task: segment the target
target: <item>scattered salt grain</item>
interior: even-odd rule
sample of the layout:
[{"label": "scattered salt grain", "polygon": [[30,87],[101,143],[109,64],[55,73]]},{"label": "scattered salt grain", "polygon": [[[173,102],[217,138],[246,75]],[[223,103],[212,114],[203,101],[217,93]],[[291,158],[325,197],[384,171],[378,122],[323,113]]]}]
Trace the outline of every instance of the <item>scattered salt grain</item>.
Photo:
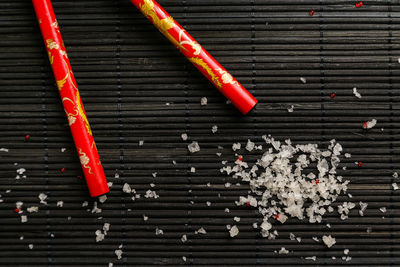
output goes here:
[{"label": "scattered salt grain", "polygon": [[20,236],[20,238],[18,239],[23,240],[24,238],[24,236]]},{"label": "scattered salt grain", "polygon": [[215,154],[219,157],[223,154],[219,152],[218,152]]},{"label": "scattered salt grain", "polygon": [[208,101],[206,97],[202,97],[200,101],[201,106],[203,106],[207,105]]},{"label": "scattered salt grain", "polygon": [[312,238],[315,242],[319,242],[319,239],[316,237],[312,237]]},{"label": "scattered salt grain", "polygon": [[363,128],[367,129],[371,129],[372,128],[377,124],[377,120],[375,119],[370,120],[372,121],[368,121],[363,124]]},{"label": "scattered salt grain", "polygon": [[148,220],[148,216],[147,216],[143,214],[143,220],[146,221]]},{"label": "scattered salt grain", "polygon": [[190,171],[191,173],[195,173],[196,171],[195,167],[191,167]]},{"label": "scattered salt grain", "polygon": [[61,152],[65,152],[66,150],[66,148],[61,148]]},{"label": "scattered salt grain", "polygon": [[386,207],[381,207],[380,210],[382,213],[386,213],[387,211]]},{"label": "scattered salt grain", "polygon": [[40,193],[39,196],[38,195],[41,204],[47,205],[47,201],[44,201],[47,199],[47,195],[43,193]]},{"label": "scattered salt grain", "polygon": [[364,211],[367,209],[368,203],[364,203],[360,201],[359,204],[360,208],[359,213],[360,216],[364,216]]},{"label": "scattered salt grain", "polygon": [[398,178],[399,176],[397,172],[394,172],[392,176],[394,177],[392,178]]},{"label": "scattered salt grain", "polygon": [[350,153],[346,153],[343,155],[347,158],[350,158],[351,156],[351,154]]},{"label": "scattered salt grain", "polygon": [[198,143],[199,142],[193,141],[192,143],[188,145],[188,150],[192,153],[196,153],[196,152],[200,151],[200,147]]},{"label": "scattered salt grain", "polygon": [[182,256],[182,259],[185,263],[187,260],[188,259],[184,256]]},{"label": "scattered salt grain", "polygon": [[[122,257],[123,251],[121,249],[117,249],[116,251],[115,249],[115,253],[119,261]],[[119,248],[122,248],[122,246],[121,244]]]},{"label": "scattered salt grain", "polygon": [[211,202],[209,201],[207,201],[206,204],[207,206],[211,206]]},{"label": "scattered salt grain", "polygon": [[109,262],[111,263],[108,263],[108,267],[113,267],[113,263]]},{"label": "scattered salt grain", "polygon": [[307,81],[306,78],[302,77],[300,77],[300,81],[304,84],[306,84]]},{"label": "scattered salt grain", "polygon": [[253,142],[249,139],[248,139],[245,149],[250,152],[255,148],[255,143]]},{"label": "scattered salt grain", "polygon": [[9,149],[5,148],[0,148],[0,152],[9,152]]},{"label": "scattered salt grain", "polygon": [[95,201],[93,205],[93,207],[91,211],[91,213],[101,213],[102,211],[103,210],[97,207],[97,202]]},{"label": "scattered salt grain", "polygon": [[281,248],[278,253],[281,254],[288,254],[289,252],[285,247],[281,247]]},{"label": "scattered salt grain", "polygon": [[28,245],[29,249],[33,249],[34,245],[32,244],[30,244]]},{"label": "scattered salt grain", "polygon": [[147,190],[145,196],[143,197],[148,198],[153,198],[157,199],[159,196],[156,192],[151,190]]},{"label": "scattered salt grain", "polygon": [[212,126],[212,130],[211,128],[212,133],[216,134],[215,133],[218,131],[218,127],[219,126],[216,125]]},{"label": "scattered salt grain", "polygon": [[239,222],[240,222],[240,217],[234,217],[234,221]]},{"label": "scattered salt grain", "polygon": [[206,234],[207,233],[205,229],[202,227],[196,231],[195,230],[196,235],[197,233],[202,234]]},{"label": "scattered salt grain", "polygon": [[63,201],[59,201],[56,203],[57,207],[63,207],[64,202]]},{"label": "scattered salt grain", "polygon": [[223,185],[227,188],[231,187],[231,183],[228,182]]},{"label": "scattered salt grain", "polygon": [[95,234],[96,236],[96,242],[100,242],[104,240],[105,235],[100,231],[102,230],[96,230]]},{"label": "scattered salt grain", "polygon": [[104,203],[107,199],[107,195],[103,195],[99,197],[98,198],[98,199],[100,203]]},{"label": "scattered salt grain", "polygon": [[396,183],[392,183],[393,190],[398,190],[399,188],[398,184]]},{"label": "scattered salt grain", "polygon": [[305,257],[306,260],[311,260],[316,261],[317,257],[316,256],[312,256],[310,257]]},{"label": "scattered salt grain", "polygon": [[185,141],[188,139],[188,135],[186,133],[182,133],[181,136],[182,140]]},{"label": "scattered salt grain", "polygon": [[349,249],[344,249],[344,254],[347,255],[349,254]]},{"label": "scattered salt grain", "polygon": [[82,207],[84,207],[88,206],[88,201],[84,201],[82,204]]},{"label": "scattered salt grain", "polygon": [[131,193],[132,191],[132,190],[129,184],[127,183],[124,184],[122,189],[124,193]]},{"label": "scattered salt grain", "polygon": [[225,208],[225,210],[223,210],[227,213],[230,213],[230,209],[229,208]]},{"label": "scattered salt grain", "polygon": [[144,140],[139,140],[139,146],[143,146],[144,144]]},{"label": "scattered salt grain", "polygon": [[335,237],[334,239],[331,235],[327,236],[326,235],[322,237],[322,239],[325,244],[328,248],[332,247],[336,242]]},{"label": "scattered salt grain", "polygon": [[287,109],[289,113],[292,113],[294,110],[294,106],[292,105],[288,108]]},{"label": "scattered salt grain", "polygon": [[21,223],[24,223],[28,221],[27,216],[26,215],[22,215],[21,218]]},{"label": "scattered salt grain", "polygon": [[156,226],[155,234],[158,235],[163,235],[164,234],[163,230],[162,230],[157,227]]},{"label": "scattered salt grain", "polygon": [[257,223],[253,223],[252,226],[253,228],[257,229],[258,227]]},{"label": "scattered salt grain", "polygon": [[232,146],[232,150],[234,151],[242,149],[241,148],[241,144],[239,143],[234,143]]},{"label": "scattered salt grain", "polygon": [[234,237],[238,235],[239,231],[238,227],[235,225],[234,226],[233,225],[229,231],[230,235],[230,237]]},{"label": "scattered salt grain", "polygon": [[185,233],[183,236],[182,234],[181,240],[184,244],[187,240],[187,236]]},{"label": "scattered salt grain", "polygon": [[355,88],[354,86],[353,91],[354,96],[355,96],[360,99],[362,98],[361,94],[358,92],[356,86]]}]

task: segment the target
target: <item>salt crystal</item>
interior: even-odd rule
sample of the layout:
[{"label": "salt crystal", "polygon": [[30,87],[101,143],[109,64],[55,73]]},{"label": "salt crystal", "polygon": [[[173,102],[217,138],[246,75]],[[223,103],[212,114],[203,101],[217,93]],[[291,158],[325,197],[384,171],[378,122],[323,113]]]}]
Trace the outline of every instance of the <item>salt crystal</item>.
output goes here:
[{"label": "salt crystal", "polygon": [[116,172],[114,176],[116,179],[120,178],[120,176],[118,172]]},{"label": "salt crystal", "polygon": [[111,263],[108,263],[108,267],[113,267],[113,263],[109,262]]},{"label": "salt crystal", "polygon": [[178,163],[174,160],[172,161],[173,165],[176,165]]},{"label": "salt crystal", "polygon": [[132,191],[132,190],[129,184],[127,183],[124,184],[122,189],[124,193],[131,193]]},{"label": "salt crystal", "polygon": [[328,223],[326,224],[327,228],[331,228],[331,225]]},{"label": "salt crystal", "polygon": [[202,227],[196,231],[197,233],[202,234],[206,234],[207,233],[205,229]]},{"label": "salt crystal", "polygon": [[354,96],[355,96],[360,99],[362,98],[361,94],[357,92],[357,88],[355,87],[354,86],[353,91]]},{"label": "salt crystal", "polygon": [[229,208],[225,208],[224,212],[225,211],[227,213],[231,212],[230,211],[230,209]]},{"label": "salt crystal", "polygon": [[232,150],[234,151],[242,149],[241,148],[241,144],[239,143],[234,143],[232,146]]},{"label": "salt crystal", "polygon": [[187,240],[187,236],[185,233],[183,236],[182,234],[181,240],[184,244]]},{"label": "salt crystal", "polygon": [[216,133],[218,131],[218,127],[219,126],[216,125],[212,126],[212,130],[211,128],[212,133]]},{"label": "salt crystal", "polygon": [[271,229],[272,227],[272,226],[269,222],[265,221],[260,225],[260,226],[262,230],[267,231]]},{"label": "salt crystal", "polygon": [[28,245],[29,249],[33,249],[34,245],[32,244],[30,244]]},{"label": "salt crystal", "polygon": [[387,211],[386,207],[381,207],[380,210],[382,213],[386,213]]},{"label": "salt crystal", "polygon": [[392,176],[395,178],[398,178],[399,176],[397,172],[394,172]]},{"label": "salt crystal", "polygon": [[218,152],[215,154],[219,157],[223,154],[219,152]]},{"label": "salt crystal", "polygon": [[231,183],[228,182],[223,185],[227,188],[231,187]]},{"label": "salt crystal", "polygon": [[377,124],[377,120],[375,119],[370,120],[372,121],[368,121],[364,124],[366,125],[363,125],[363,128],[367,129],[371,129],[372,128]]},{"label": "salt crystal", "polygon": [[66,150],[66,148],[61,148],[61,152],[65,152]]},{"label": "salt crystal", "polygon": [[207,206],[211,206],[211,202],[209,201],[207,201],[206,204]]},{"label": "salt crystal", "polygon": [[234,217],[234,221],[239,222],[240,222],[240,217]]},{"label": "salt crystal", "polygon": [[289,113],[292,113],[294,110],[294,106],[292,105],[288,108],[287,109]]},{"label": "salt crystal", "polygon": [[26,215],[22,215],[21,218],[21,223],[24,223],[28,221],[27,216]]},{"label": "salt crystal", "polygon": [[63,207],[64,202],[63,201],[59,201],[56,203],[57,207]]},{"label": "salt crystal", "polygon": [[188,139],[188,135],[186,133],[182,133],[181,136],[182,140],[185,141]]},{"label": "salt crystal", "polygon": [[208,101],[206,97],[202,97],[200,102],[201,104],[201,106],[203,106],[207,105]]},{"label": "salt crystal", "polygon": [[96,236],[96,242],[100,242],[104,240],[105,235],[100,231],[102,230],[96,230],[95,234]]},{"label": "salt crystal", "polygon": [[20,236],[20,238],[18,239],[23,240],[24,238],[24,236]]},{"label": "salt crystal", "polygon": [[117,249],[116,251],[115,249],[115,253],[119,261],[122,257],[123,251],[121,249]]},{"label": "salt crystal", "polygon": [[163,235],[164,234],[163,230],[162,230],[157,227],[156,226],[155,234],[158,235]]},{"label": "salt crystal", "polygon": [[[68,215],[67,220],[71,220],[72,218],[73,217],[69,216]],[[100,211],[101,211],[101,210],[100,209]]]},{"label": "salt crystal", "polygon": [[304,84],[306,84],[307,81],[306,78],[302,77],[300,77],[300,81]]},{"label": "salt crystal", "polygon": [[295,236],[293,233],[290,233],[289,236],[290,240],[293,240],[291,241],[295,240],[296,237]]},{"label": "salt crystal", "polygon": [[257,223],[254,223],[253,222],[252,227],[256,229],[257,227],[258,229],[258,227]]},{"label": "salt crystal", "polygon": [[344,249],[344,254],[347,255],[349,254],[349,249]]},{"label": "salt crystal", "polygon": [[0,152],[9,152],[9,149],[5,148],[0,148]]},{"label": "salt crystal", "polygon": [[195,167],[191,167],[190,171],[191,173],[195,173],[196,171]]},{"label": "salt crystal", "polygon": [[392,183],[393,190],[398,190],[399,188],[398,184],[394,183]]},{"label": "salt crystal", "polygon": [[113,183],[114,182],[109,182],[107,183],[108,187],[112,187]]},{"label": "salt crystal", "polygon": [[143,197],[148,198],[153,198],[157,199],[159,196],[156,192],[151,190],[147,190],[145,196]]},{"label": "salt crystal", "polygon": [[350,158],[351,156],[351,154],[350,153],[346,153],[343,155],[347,158]]},{"label": "salt crystal", "polygon": [[43,193],[40,193],[38,197],[39,197],[41,205],[42,204],[47,205],[47,201],[44,201],[47,199],[47,195]]},{"label": "salt crystal", "polygon": [[254,141],[253,143],[250,139],[248,139],[245,149],[249,151],[250,152],[254,149],[255,145]]},{"label": "salt crystal", "polygon": [[319,242],[319,239],[316,237],[312,237],[312,238],[315,242]]},{"label": "salt crystal", "polygon": [[84,201],[82,204],[82,207],[84,207],[88,206],[88,201]]},{"label": "salt crystal", "polygon": [[335,237],[334,239],[331,235],[327,236],[325,234],[322,238],[323,241],[328,248],[332,247],[336,242]]},{"label": "salt crystal", "polygon": [[107,195],[103,195],[99,197],[98,198],[98,199],[100,203],[104,203],[107,199]]},{"label": "salt crystal", "polygon": [[17,173],[21,175],[27,170],[24,168],[20,168],[16,170]]},{"label": "salt crystal", "polygon": [[310,257],[305,257],[306,260],[311,260],[316,261],[317,257],[316,256],[312,256]]},{"label": "salt crystal", "polygon": [[238,227],[235,225],[234,226],[233,225],[229,231],[230,235],[230,237],[234,237],[238,235],[239,231]]},{"label": "salt crystal", "polygon": [[93,205],[93,210],[92,208],[91,213],[101,213],[102,211],[103,210],[97,207],[97,202],[95,201]]},{"label": "salt crystal", "polygon": [[147,216],[143,214],[143,220],[146,221],[148,220],[148,216]]},{"label": "salt crystal", "polygon": [[287,254],[290,252],[284,248],[286,247],[281,247],[281,248],[278,253],[281,254]]},{"label": "salt crystal", "polygon": [[186,262],[187,260],[188,259],[184,256],[182,256],[183,261]]},{"label": "salt crystal", "polygon": [[200,151],[200,147],[198,143],[199,142],[193,141],[192,143],[188,145],[188,150],[192,153],[196,153],[196,152]]}]

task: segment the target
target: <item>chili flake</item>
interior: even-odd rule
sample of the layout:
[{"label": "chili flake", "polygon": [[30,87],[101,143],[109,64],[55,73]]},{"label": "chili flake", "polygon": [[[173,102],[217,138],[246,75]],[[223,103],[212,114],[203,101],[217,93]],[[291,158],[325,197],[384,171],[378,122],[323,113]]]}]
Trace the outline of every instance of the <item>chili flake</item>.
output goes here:
[{"label": "chili flake", "polygon": [[61,173],[63,173],[67,170],[65,168],[61,168],[60,172],[61,170]]},{"label": "chili flake", "polygon": [[316,13],[312,10],[312,11],[309,12],[309,15],[312,16]]},{"label": "chili flake", "polygon": [[28,133],[25,137],[25,141],[29,141],[31,137]]},{"label": "chili flake", "polygon": [[335,93],[331,93],[330,98],[333,98],[331,99],[335,98],[336,94]]},{"label": "chili flake", "polygon": [[361,167],[363,166],[363,163],[362,162],[358,162],[358,166]]},{"label": "chili flake", "polygon": [[363,6],[363,2],[361,1],[359,2],[354,5],[358,8],[362,6]]}]

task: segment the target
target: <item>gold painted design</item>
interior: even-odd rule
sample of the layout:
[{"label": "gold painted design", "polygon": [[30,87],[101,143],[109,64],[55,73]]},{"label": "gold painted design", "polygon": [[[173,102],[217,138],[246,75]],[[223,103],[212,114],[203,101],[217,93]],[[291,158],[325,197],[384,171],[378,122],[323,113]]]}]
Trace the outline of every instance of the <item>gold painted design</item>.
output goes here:
[{"label": "gold painted design", "polygon": [[223,70],[219,68],[215,70],[217,70],[222,76],[221,77],[223,83],[226,84],[237,84],[239,83],[235,80],[234,79],[228,72]]},{"label": "gold painted design", "polygon": [[51,64],[53,64],[54,58],[49,50],[48,52],[47,50],[48,54],[49,60]]},{"label": "gold painted design", "polygon": [[211,78],[213,82],[219,89],[222,88],[222,85],[217,76],[209,65],[200,58],[192,57],[187,58],[194,64],[201,66],[208,74]]},{"label": "gold painted design", "polygon": [[[76,114],[67,112],[67,111],[64,107],[64,110],[67,116],[68,120],[69,126],[71,126],[76,122],[76,118],[79,114],[79,112],[76,108],[74,109],[75,113]],[[75,105],[74,102],[69,98],[65,97],[61,99],[64,104],[64,101],[68,101],[72,103],[74,105]]]},{"label": "gold painted design", "polygon": [[59,80],[56,81],[58,89],[60,90],[58,91],[61,91],[66,82],[69,77],[69,70],[66,75],[63,79]]},{"label": "gold painted design", "polygon": [[51,25],[56,29],[58,29],[59,28],[57,20],[55,20]]},{"label": "gold painted design", "polygon": [[88,166],[86,165],[89,164],[90,160],[88,156],[83,152],[81,148],[79,148],[79,156],[81,164],[84,168],[88,169],[90,174],[93,174],[93,172],[91,172],[91,168]]},{"label": "gold painted design", "polygon": [[48,39],[46,40],[47,46],[50,50],[53,49],[57,49],[55,50],[59,49],[59,45],[54,41],[52,39]]},{"label": "gold painted design", "polygon": [[[172,29],[175,25],[175,23],[174,19],[170,16],[166,18],[162,19],[159,18],[154,8],[154,4],[152,0],[143,0],[143,4],[139,4],[139,8],[144,15],[152,20],[153,24],[158,28],[161,33],[165,36],[177,47],[182,50],[189,51],[169,33],[168,30]],[[183,31],[181,28],[180,32]]]},{"label": "gold painted design", "polygon": [[88,132],[90,136],[92,136],[92,132],[88,120],[81,104],[82,103],[81,100],[80,95],[78,89],[76,92],[76,97],[77,105],[79,113],[83,120],[84,120],[87,131]]},{"label": "gold painted design", "polygon": [[179,43],[182,45],[186,44],[191,46],[194,51],[193,55],[199,55],[201,52],[202,47],[201,46],[198,42],[194,41],[182,41],[182,35],[185,31],[186,30],[181,30],[179,33]]}]

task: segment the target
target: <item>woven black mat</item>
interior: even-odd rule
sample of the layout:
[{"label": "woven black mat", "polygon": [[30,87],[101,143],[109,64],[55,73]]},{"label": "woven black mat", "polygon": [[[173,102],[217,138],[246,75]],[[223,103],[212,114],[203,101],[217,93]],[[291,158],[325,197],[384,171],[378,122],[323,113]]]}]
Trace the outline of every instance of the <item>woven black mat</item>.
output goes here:
[{"label": "woven black mat", "polygon": [[[399,169],[399,99],[400,15],[399,0],[363,1],[363,7],[355,8],[356,1],[266,0],[160,0],[160,4],[179,22],[247,88],[259,99],[260,103],[250,116],[241,116],[212,86],[127,0],[111,1],[52,1],[107,176],[113,185],[107,201],[98,205],[102,213],[90,213],[93,205],[83,180],[78,179],[81,170],[30,0],[10,1],[0,0],[0,146],[10,150],[0,154],[0,264],[11,266],[107,266],[110,261],[116,266],[182,265],[229,266],[270,266],[317,265],[400,266],[400,191],[392,191],[393,172]],[[261,144],[263,134],[270,134],[280,141],[289,138],[295,143],[317,143],[325,147],[332,138],[336,139],[353,158],[341,161],[347,170],[338,173],[351,181],[348,192],[354,197],[342,196],[337,201],[365,202],[369,204],[364,217],[358,216],[358,208],[351,211],[349,219],[342,221],[336,212],[325,217],[322,224],[311,224],[290,219],[284,224],[275,224],[280,236],[275,240],[264,239],[250,224],[263,219],[255,210],[234,205],[239,195],[247,195],[248,185],[224,187],[225,182],[237,182],[219,173],[220,160],[232,158],[231,146],[233,142],[245,143],[248,138]],[[154,182],[159,198],[133,200],[120,189],[126,181],[142,195]],[[28,213],[28,222],[22,224],[14,210],[16,201],[24,201],[24,208],[39,205],[39,213]],[[338,243],[329,249],[321,242],[315,242],[311,237],[332,234]],[[106,222],[112,225],[103,242],[95,243],[95,232]],[[234,223],[233,216],[240,216],[238,237],[231,239],[225,225]],[[201,152],[191,155],[186,145],[193,140],[200,142]],[[362,123],[373,118],[378,120],[377,126],[367,132],[362,129]],[[15,180],[17,168],[26,168],[25,179]],[[350,249],[351,261],[342,261],[343,249]],[[39,193],[46,193],[48,205],[39,204]],[[302,243],[289,240],[289,232],[302,237]],[[117,260],[114,252],[122,244],[122,260]],[[363,99],[354,98],[352,87],[357,87]],[[274,253],[283,246],[291,253],[284,255]],[[206,228],[207,235],[193,234],[200,227]],[[199,106],[202,96],[208,97],[208,106]],[[155,235],[156,226],[164,231],[164,235]],[[185,132],[190,137],[182,142],[180,135]],[[354,165],[355,160],[364,162],[363,168]],[[219,126],[216,134],[210,133],[213,125]],[[185,233],[189,240],[183,244],[180,239]],[[64,201],[64,207],[57,207],[57,201]],[[387,207],[387,213],[380,212],[379,207]],[[291,113],[286,109],[292,105],[295,110]],[[89,201],[88,207],[82,207],[83,201]],[[304,259],[316,255],[316,261]],[[307,83],[301,83],[300,77],[306,78]],[[32,138],[24,141],[26,133]],[[220,159],[215,152],[224,153]],[[231,213],[223,212],[227,206]],[[145,222],[143,214],[150,218]]]}]

